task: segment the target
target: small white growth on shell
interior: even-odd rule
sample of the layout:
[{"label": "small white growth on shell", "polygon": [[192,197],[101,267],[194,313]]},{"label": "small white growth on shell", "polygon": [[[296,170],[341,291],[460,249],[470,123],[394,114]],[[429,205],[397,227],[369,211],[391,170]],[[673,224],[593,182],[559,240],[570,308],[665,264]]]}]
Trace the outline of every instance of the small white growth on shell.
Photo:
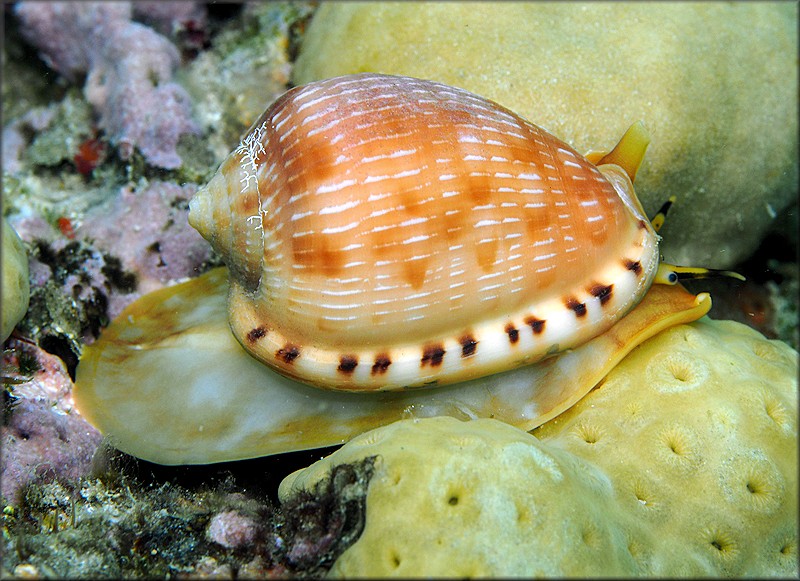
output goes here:
[{"label": "small white growth on shell", "polygon": [[265,121],[258,126],[244,138],[236,149],[236,153],[242,156],[241,164],[242,168],[245,172],[245,177],[242,178],[243,186],[242,192],[244,192],[251,178],[256,180],[256,188],[258,188],[256,159],[258,155],[265,152],[262,138],[266,129],[267,122]]},{"label": "small white growth on shell", "polygon": [[247,218],[247,223],[251,225],[255,222],[257,221],[259,223],[255,226],[255,230],[261,230],[263,227],[263,222],[261,219],[261,215],[252,215]]},{"label": "small white growth on shell", "polygon": [[262,218],[266,213],[263,207],[259,188],[258,169],[256,162],[258,155],[266,152],[263,142],[264,133],[268,122],[264,121],[246,136],[235,150],[241,157],[241,168],[244,174],[240,181],[242,185],[240,193],[244,194],[250,186],[251,179],[253,181],[259,202],[259,213],[248,217],[247,222],[252,225],[254,221],[258,222],[256,230],[263,229],[263,222]]}]

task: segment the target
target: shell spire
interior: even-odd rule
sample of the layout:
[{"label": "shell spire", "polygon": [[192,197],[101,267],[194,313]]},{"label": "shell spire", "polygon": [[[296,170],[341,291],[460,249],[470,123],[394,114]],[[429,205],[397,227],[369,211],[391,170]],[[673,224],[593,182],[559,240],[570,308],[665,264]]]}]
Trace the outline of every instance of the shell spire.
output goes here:
[{"label": "shell spire", "polygon": [[[255,176],[256,168],[253,158],[242,151],[244,145],[240,145],[222,165],[210,182],[196,192],[189,205],[189,223],[222,255],[234,278],[251,291],[257,288],[262,275],[263,240],[258,182]],[[231,187],[233,183],[238,183],[239,188]]]}]

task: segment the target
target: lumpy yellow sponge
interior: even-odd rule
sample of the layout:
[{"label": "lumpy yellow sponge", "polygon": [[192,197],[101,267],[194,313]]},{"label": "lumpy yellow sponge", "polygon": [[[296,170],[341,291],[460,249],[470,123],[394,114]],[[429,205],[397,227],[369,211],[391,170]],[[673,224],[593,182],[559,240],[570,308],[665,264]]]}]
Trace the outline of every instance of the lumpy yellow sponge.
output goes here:
[{"label": "lumpy yellow sponge", "polygon": [[4,218],[2,225],[2,246],[0,246],[2,259],[2,308],[0,323],[0,341],[5,341],[16,325],[23,317],[28,309],[30,292],[28,258],[22,242],[17,233]]},{"label": "lumpy yellow sponge", "polygon": [[361,435],[330,456],[286,478],[279,489],[282,501],[300,490],[311,490],[333,467],[376,455],[375,473],[369,485],[365,529],[359,540],[341,555],[330,572],[335,576],[546,576],[591,575],[732,576],[797,575],[797,353],[780,342],[770,341],[741,324],[705,320],[668,329],[637,348],[592,392],[570,410],[534,431],[535,436],[494,420],[463,422],[447,417],[401,421]]},{"label": "lumpy yellow sponge", "polygon": [[338,75],[369,71],[422,77],[461,87],[497,101],[581,151],[611,148],[633,121],[643,120],[653,138],[636,181],[636,191],[649,215],[655,213],[670,192],[679,196],[663,232],[662,254],[672,263],[726,268],[754,252],[777,213],[796,201],[798,181],[797,46],[798,3],[777,2],[322,2],[305,34],[292,75],[296,84]]}]

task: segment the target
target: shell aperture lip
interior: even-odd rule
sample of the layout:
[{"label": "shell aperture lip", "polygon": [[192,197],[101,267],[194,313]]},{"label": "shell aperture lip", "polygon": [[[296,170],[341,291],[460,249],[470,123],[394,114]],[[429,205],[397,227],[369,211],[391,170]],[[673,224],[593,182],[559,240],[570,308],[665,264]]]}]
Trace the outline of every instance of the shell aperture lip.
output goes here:
[{"label": "shell aperture lip", "polygon": [[360,393],[319,390],[274,372],[248,355],[229,332],[226,310],[226,269],[216,269],[195,279],[145,295],[127,307],[94,344],[86,347],[78,369],[74,395],[79,411],[119,449],[146,460],[164,464],[201,464],[235,460],[338,444],[372,428],[404,418],[448,415],[462,419],[493,417],[528,430],[563,412],[589,391],[629,350],[666,327],[695,320],[707,312],[711,302],[707,294],[694,296],[680,287],[657,286],[650,290],[640,304],[609,331],[576,348],[536,364],[450,386],[400,392]]}]

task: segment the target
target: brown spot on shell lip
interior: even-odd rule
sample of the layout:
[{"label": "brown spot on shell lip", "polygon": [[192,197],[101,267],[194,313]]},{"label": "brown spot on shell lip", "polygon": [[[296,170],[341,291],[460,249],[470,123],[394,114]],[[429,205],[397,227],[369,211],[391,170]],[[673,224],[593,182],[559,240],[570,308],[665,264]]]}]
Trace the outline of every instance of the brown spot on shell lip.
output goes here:
[{"label": "brown spot on shell lip", "polygon": [[291,364],[296,358],[300,356],[300,348],[296,345],[289,343],[287,343],[280,349],[275,353],[276,358],[284,362],[284,363]]},{"label": "brown spot on shell lip", "polygon": [[505,331],[509,338],[510,343],[513,344],[517,343],[519,339],[519,329],[515,328],[513,324],[510,323],[505,326]]},{"label": "brown spot on shell lip", "polygon": [[464,334],[459,340],[462,347],[462,358],[470,357],[474,355],[477,349],[478,341],[470,334]]},{"label": "brown spot on shell lip", "polygon": [[421,366],[429,365],[432,367],[436,367],[440,365],[446,352],[442,344],[427,345],[423,351],[423,355],[421,359]]},{"label": "brown spot on shell lip", "polygon": [[587,311],[585,303],[582,303],[573,297],[571,297],[565,301],[565,305],[570,309],[574,311],[577,317],[581,317],[585,316]]},{"label": "brown spot on shell lip", "polygon": [[591,294],[600,300],[601,305],[605,305],[611,298],[613,289],[613,285],[609,285],[595,284],[589,290],[590,294]]},{"label": "brown spot on shell lip", "polygon": [[371,370],[372,375],[381,374],[385,373],[391,364],[391,360],[387,354],[381,354],[376,357],[374,363]]},{"label": "brown spot on shell lip", "polygon": [[342,373],[351,374],[355,369],[358,365],[358,360],[357,356],[353,355],[342,355],[340,358],[340,362],[337,370]]},{"label": "brown spot on shell lip", "polygon": [[247,335],[247,340],[250,342],[255,342],[260,339],[264,337],[267,333],[266,329],[262,326],[260,326],[251,330]]},{"label": "brown spot on shell lip", "polygon": [[623,263],[627,269],[633,271],[636,275],[640,274],[642,269],[640,261],[635,261],[628,259],[624,259]]},{"label": "brown spot on shell lip", "polygon": [[526,324],[530,326],[534,334],[539,334],[543,332],[545,327],[546,321],[538,318],[534,316],[530,316],[524,319],[524,321]]}]

